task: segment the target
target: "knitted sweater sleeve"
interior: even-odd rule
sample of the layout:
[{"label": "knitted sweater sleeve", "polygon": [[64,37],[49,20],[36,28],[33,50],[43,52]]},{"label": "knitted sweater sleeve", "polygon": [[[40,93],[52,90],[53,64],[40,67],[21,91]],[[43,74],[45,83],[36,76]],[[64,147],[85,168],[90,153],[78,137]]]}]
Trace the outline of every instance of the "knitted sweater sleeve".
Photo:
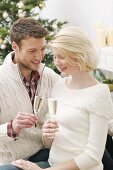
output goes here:
[{"label": "knitted sweater sleeve", "polygon": [[[11,126],[10,129],[8,127],[9,122],[5,122],[5,123],[0,124],[0,143],[2,142],[2,143],[6,143],[7,142],[15,140],[13,136],[12,129],[11,129]],[[0,101],[0,106],[3,105],[3,103],[1,103],[1,101]],[[10,135],[12,135],[10,136],[8,135],[8,132],[11,133]],[[1,109],[0,109],[0,114],[1,114]],[[2,119],[4,119],[3,117]],[[10,130],[10,131],[9,131]]]},{"label": "knitted sweater sleeve", "polygon": [[92,99],[92,100],[87,108],[87,110],[89,114],[89,133],[87,146],[83,153],[74,158],[75,161],[80,170],[84,170],[92,168],[92,167],[97,165],[101,162],[105,146],[108,129],[109,120],[113,112],[113,108],[112,103],[109,92],[107,88],[103,89],[102,88],[101,92],[95,93]]},{"label": "knitted sweater sleeve", "polygon": [[7,127],[8,123],[8,122],[1,125],[0,126],[0,133],[1,131],[0,136],[0,143],[3,142],[3,143],[8,142],[12,140],[14,140],[14,138],[13,137],[9,137],[8,135],[8,131]]}]

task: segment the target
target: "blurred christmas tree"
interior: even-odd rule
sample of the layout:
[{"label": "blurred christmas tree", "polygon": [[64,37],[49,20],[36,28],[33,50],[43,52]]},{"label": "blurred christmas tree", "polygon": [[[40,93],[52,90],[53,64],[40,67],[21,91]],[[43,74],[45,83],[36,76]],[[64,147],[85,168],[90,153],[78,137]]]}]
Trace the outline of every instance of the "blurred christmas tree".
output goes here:
[{"label": "blurred christmas tree", "polygon": [[[21,1],[15,0],[2,0],[0,3],[0,41],[0,62],[2,62],[7,54],[11,51],[12,51],[11,46],[9,40],[9,34],[8,36],[9,29],[12,23],[20,18],[27,17],[35,17],[35,19],[39,20],[44,27],[49,31],[49,34],[46,39],[47,41],[47,43],[53,38],[55,34],[62,26],[62,25],[66,23],[67,22],[61,22],[56,19],[50,21],[49,19],[41,19],[40,14],[40,13],[43,9],[45,6],[45,1],[47,0],[19,0]],[[45,57],[44,61],[46,64],[48,66],[54,69],[54,66],[52,62],[52,54],[50,50],[48,49],[46,54]]]}]

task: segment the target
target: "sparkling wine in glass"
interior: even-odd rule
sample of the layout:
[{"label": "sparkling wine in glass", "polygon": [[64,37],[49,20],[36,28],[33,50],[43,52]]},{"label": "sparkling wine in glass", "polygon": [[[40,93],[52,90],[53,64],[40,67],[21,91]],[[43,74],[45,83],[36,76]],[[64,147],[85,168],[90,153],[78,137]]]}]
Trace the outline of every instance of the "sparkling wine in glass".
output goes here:
[{"label": "sparkling wine in glass", "polygon": [[42,96],[35,96],[34,103],[34,113],[36,116],[39,112],[42,106],[43,98]]},{"label": "sparkling wine in glass", "polygon": [[55,117],[56,112],[57,108],[57,99],[55,98],[49,98],[48,101],[48,106],[50,118],[54,119]]},{"label": "sparkling wine in glass", "polygon": [[[41,96],[35,96],[34,102],[34,106],[33,110],[35,115],[37,116],[42,106],[43,101],[43,97]],[[36,127],[36,123],[35,126],[31,127],[32,128],[28,128],[25,130],[29,133],[37,134],[38,133],[38,129]]]},{"label": "sparkling wine in glass", "polygon": [[[50,119],[55,120],[55,116],[57,109],[57,99],[55,98],[50,98],[48,99],[48,103],[49,115]],[[55,132],[53,132],[53,136],[52,137],[48,137],[52,139],[54,138]]]},{"label": "sparkling wine in glass", "polygon": [[[43,101],[43,97],[41,96],[35,96],[34,103],[34,114],[37,116],[40,111],[40,110],[42,106]],[[36,128],[36,125],[35,126]]]}]

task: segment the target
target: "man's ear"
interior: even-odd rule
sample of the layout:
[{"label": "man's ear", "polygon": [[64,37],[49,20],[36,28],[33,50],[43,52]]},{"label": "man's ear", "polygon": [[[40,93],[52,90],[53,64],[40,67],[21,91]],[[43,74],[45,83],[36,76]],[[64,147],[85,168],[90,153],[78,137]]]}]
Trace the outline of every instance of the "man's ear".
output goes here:
[{"label": "man's ear", "polygon": [[12,49],[15,51],[18,47],[18,46],[13,40],[12,45]]}]

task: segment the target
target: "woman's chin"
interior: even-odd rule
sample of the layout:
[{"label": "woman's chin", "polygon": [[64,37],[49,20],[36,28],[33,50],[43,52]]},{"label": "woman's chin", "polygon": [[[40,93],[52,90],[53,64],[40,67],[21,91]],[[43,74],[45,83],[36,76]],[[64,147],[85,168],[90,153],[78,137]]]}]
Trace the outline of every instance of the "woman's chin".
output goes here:
[{"label": "woman's chin", "polygon": [[61,72],[61,77],[65,77],[69,76],[67,73],[63,72]]}]

